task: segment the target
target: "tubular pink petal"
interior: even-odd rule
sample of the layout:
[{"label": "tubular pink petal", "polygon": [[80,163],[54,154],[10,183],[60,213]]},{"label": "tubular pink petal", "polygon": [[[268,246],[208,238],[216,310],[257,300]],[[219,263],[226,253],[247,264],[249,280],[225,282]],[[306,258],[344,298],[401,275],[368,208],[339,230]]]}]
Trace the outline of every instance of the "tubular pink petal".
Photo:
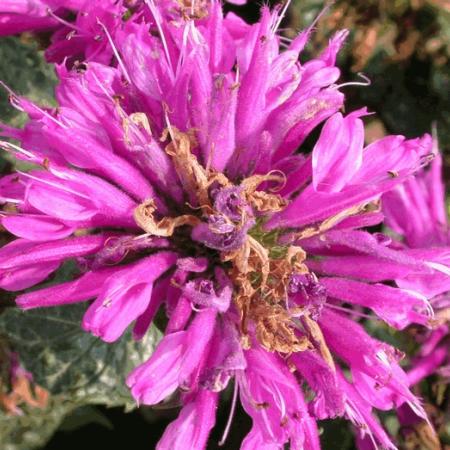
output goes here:
[{"label": "tubular pink petal", "polygon": [[86,330],[108,342],[112,342],[118,339],[132,322],[145,312],[150,302],[154,281],[175,264],[177,256],[174,252],[161,252],[143,259],[137,263],[126,267],[110,276],[105,282],[97,298],[88,309],[84,316],[82,326]]},{"label": "tubular pink petal", "polygon": [[26,310],[38,307],[43,307],[56,306],[84,301],[86,301],[97,296],[100,292],[104,283],[110,276],[119,271],[115,267],[94,272],[89,272],[83,275],[78,279],[46,288],[37,290],[21,295],[16,298],[16,304],[21,308]]},{"label": "tubular pink petal", "polygon": [[219,394],[205,390],[200,390],[193,400],[184,405],[177,419],[170,424],[166,429],[161,439],[156,446],[156,450],[183,450],[187,448],[199,450],[205,450],[210,431],[214,427],[218,396]]}]

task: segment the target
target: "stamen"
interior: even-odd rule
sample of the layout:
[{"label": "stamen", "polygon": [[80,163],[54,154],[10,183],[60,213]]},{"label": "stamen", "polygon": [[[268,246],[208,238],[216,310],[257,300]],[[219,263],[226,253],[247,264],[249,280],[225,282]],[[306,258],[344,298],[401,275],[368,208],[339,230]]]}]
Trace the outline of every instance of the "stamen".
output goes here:
[{"label": "stamen", "polygon": [[433,121],[431,125],[432,143],[432,152],[435,156],[439,155],[439,143],[437,129],[437,122],[435,121]]},{"label": "stamen", "polygon": [[87,33],[82,29],[78,27],[72,23],[66,21],[60,17],[55,14],[54,13],[50,8],[47,8],[47,14],[60,23],[65,26],[74,30],[78,32],[82,35],[86,35]]},{"label": "stamen", "polygon": [[101,21],[97,19],[97,23],[101,26],[106,36],[115,56],[122,71],[128,83],[131,84],[131,79],[123,62],[113,41],[106,27]]},{"label": "stamen", "polygon": [[168,116],[167,110],[168,109],[164,108],[164,115],[167,128],[168,131],[172,141],[173,143],[175,140],[175,133],[171,124],[170,120]]},{"label": "stamen", "polygon": [[338,89],[349,86],[361,86],[366,87],[371,85],[371,80],[363,73],[358,71],[357,76],[363,80],[364,81],[358,82],[349,82],[338,85],[333,86],[333,88]]},{"label": "stamen", "polygon": [[145,2],[149,8],[155,20],[160,36],[168,64],[171,70],[170,74],[171,76],[171,80],[174,81],[174,72],[167,43],[161,24],[162,21],[157,8],[156,8],[153,0],[145,0]]},{"label": "stamen", "polygon": [[240,74],[240,70],[239,65],[236,65],[236,72],[235,83],[234,83],[236,86],[239,85]]},{"label": "stamen", "polygon": [[347,414],[350,419],[355,425],[360,427],[364,432],[363,434],[367,434],[369,437],[373,445],[373,448],[379,448],[377,442],[374,437],[372,432],[367,426],[364,417],[358,409],[357,407],[351,399],[347,397],[345,404],[345,410]]},{"label": "stamen", "polygon": [[[290,44],[292,41],[292,39],[282,35],[281,36],[280,34],[279,39],[282,41],[288,44]],[[281,31],[281,29],[278,30]],[[286,28],[285,30],[287,30]]]},{"label": "stamen", "polygon": [[273,28],[272,33],[275,34],[279,27],[284,17],[291,2],[291,0],[287,0],[285,4],[280,12],[278,19],[275,23]]},{"label": "stamen", "polygon": [[234,381],[234,387],[231,407],[227,422],[221,439],[218,444],[219,446],[223,446],[225,443],[229,433],[234,416],[236,408],[239,386],[235,378]]},{"label": "stamen", "polygon": [[91,198],[78,192],[66,187],[56,183],[36,177],[27,172],[22,172],[18,170],[16,172],[25,177],[32,179],[41,183],[46,184],[59,190],[71,193],[81,198],[91,201]]},{"label": "stamen", "polygon": [[0,141],[0,148],[8,152],[10,152],[10,151],[19,153],[25,156],[31,161],[35,162],[39,164],[42,163],[43,159],[36,156],[33,153],[26,150],[12,143],[5,141]]},{"label": "stamen", "polygon": [[209,309],[208,307],[201,309],[202,308],[197,308],[192,301],[191,303],[190,301],[190,306],[193,311],[197,313],[201,313],[208,310]]},{"label": "stamen", "polygon": [[[0,197],[0,202],[3,203],[8,203],[21,204],[22,202],[22,200],[14,199],[6,197]],[[6,212],[4,211],[2,211],[2,215],[5,215]],[[16,216],[17,214],[18,213],[14,212],[13,215]]]},{"label": "stamen", "polygon": [[418,400],[416,401],[414,401],[410,400],[406,402],[416,415],[424,420],[433,431],[435,429],[434,428],[428,416],[428,415],[420,404]]},{"label": "stamen", "polygon": [[92,76],[93,76],[97,84],[106,96],[114,103],[114,98],[111,96],[102,83],[98,78],[95,73],[96,72],[92,72]]},{"label": "stamen", "polygon": [[446,275],[450,276],[450,268],[440,263],[430,261],[426,261],[425,264],[427,266],[440,272],[445,274]]},{"label": "stamen", "polygon": [[14,98],[15,97],[17,98],[18,96],[7,84],[0,80],[0,86],[4,88],[8,93],[9,96]]},{"label": "stamen", "polygon": [[286,184],[287,180],[286,174],[282,171],[278,169],[273,169],[267,173],[267,176],[272,178],[268,178],[268,181],[280,181],[279,177],[273,178],[272,179],[273,174],[275,177],[278,173],[281,178],[281,183],[279,187],[270,189],[271,192],[277,192],[284,188]]},{"label": "stamen", "polygon": [[[0,80],[0,84],[8,93],[10,97],[10,102],[13,107],[20,111],[25,112],[23,108],[20,106],[19,99],[20,97],[10,88],[5,83]],[[63,128],[68,129],[65,125],[47,112],[35,104],[30,102],[30,104],[32,107]]]},{"label": "stamen", "polygon": [[374,315],[365,314],[358,311],[332,304],[326,303],[324,306],[328,308],[336,310],[347,313],[348,314],[354,315],[359,317],[377,321],[381,321],[381,319]]},{"label": "stamen", "polygon": [[325,13],[327,13],[330,8],[334,3],[334,0],[331,0],[327,2],[327,3],[320,12],[314,19],[312,23],[310,25],[307,30],[308,33],[312,30]]},{"label": "stamen", "polygon": [[33,107],[55,123],[61,127],[65,129],[66,129],[70,128],[67,126],[62,122],[58,120],[47,112],[38,106],[33,103],[32,104]]},{"label": "stamen", "polygon": [[188,22],[185,26],[183,32],[182,45],[180,50],[180,54],[178,59],[176,71],[176,78],[179,78],[180,72],[184,62],[186,49],[187,47],[187,41],[189,33],[190,25],[189,27],[190,22]]}]

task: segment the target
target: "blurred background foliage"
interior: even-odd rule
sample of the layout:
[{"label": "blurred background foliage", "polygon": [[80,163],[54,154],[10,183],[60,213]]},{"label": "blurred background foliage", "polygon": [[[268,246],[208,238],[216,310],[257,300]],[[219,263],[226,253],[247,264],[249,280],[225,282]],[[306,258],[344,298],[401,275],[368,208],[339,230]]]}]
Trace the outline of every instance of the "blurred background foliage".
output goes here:
[{"label": "blurred background foliage", "polygon": [[[0,450],[31,450],[38,448],[57,450],[83,445],[91,449],[94,437],[105,446],[129,446],[131,437],[135,450],[153,448],[166,425],[177,416],[177,408],[159,409],[142,408],[125,414],[133,404],[122,383],[127,372],[150,352],[157,341],[157,331],[153,330],[144,344],[136,345],[128,338],[117,345],[110,347],[83,333],[79,327],[81,312],[79,307],[55,309],[37,313],[23,313],[9,308],[12,297],[3,294],[0,309],[0,397],[11,388],[6,375],[8,371],[2,356],[4,349],[20,352],[26,369],[33,373],[36,385],[50,392],[47,407],[41,408],[21,404],[22,416],[14,416],[0,410]],[[402,134],[411,137],[427,132],[436,124],[440,145],[445,155],[447,182],[450,178],[450,63],[450,0],[336,0],[318,22],[302,60],[314,56],[323,49],[334,32],[343,28],[349,29],[350,35],[340,55],[341,83],[361,82],[360,72],[371,80],[371,86],[349,86],[343,88],[347,96],[346,111],[365,106],[376,114],[367,118],[367,140],[372,141],[388,133]],[[55,106],[53,92],[56,80],[52,67],[45,63],[37,38],[29,34],[0,39],[0,80],[16,92],[47,106]],[[418,429],[401,430],[394,414],[384,414],[382,420],[387,429],[398,438],[399,448],[407,450],[450,450],[449,387],[433,376],[419,388],[440,436],[441,444],[431,441]],[[319,0],[293,0],[283,25],[283,32],[288,38],[311,24],[327,3]],[[324,450],[350,450],[354,448],[352,432],[346,421],[325,421],[320,425]],[[366,325],[373,336],[391,343],[408,352],[414,352],[414,335],[419,330],[412,328],[406,333],[395,332],[388,328],[372,322]],[[236,450],[251,423],[239,408],[225,449]],[[25,120],[24,114],[10,107],[6,90],[0,88],[0,122],[21,126]],[[244,7],[226,6],[251,22],[257,20],[261,1],[250,2]],[[215,449],[228,416],[228,405],[224,404],[218,412],[218,425],[213,435],[209,449]],[[7,155],[0,155],[0,169],[4,175],[14,167]],[[67,278],[66,268],[57,275],[56,281]],[[4,243],[8,238],[0,229],[0,240]]]},{"label": "blurred background foliage", "polygon": [[[321,16],[307,50],[309,55],[314,55],[324,47],[333,32],[346,27],[350,32],[347,42],[339,56],[339,65],[342,70],[342,82],[362,82],[357,73],[364,73],[372,84],[366,87],[352,86],[345,88],[346,97],[346,107],[349,111],[364,106],[377,114],[367,119],[367,140],[371,141],[385,134],[403,134],[410,138],[429,131],[435,123],[441,150],[445,152],[449,168],[450,115],[450,0],[373,0],[359,1],[337,0],[329,5],[329,11]],[[317,0],[294,0],[288,19],[286,35],[303,29],[314,20],[323,9],[325,2]]]}]

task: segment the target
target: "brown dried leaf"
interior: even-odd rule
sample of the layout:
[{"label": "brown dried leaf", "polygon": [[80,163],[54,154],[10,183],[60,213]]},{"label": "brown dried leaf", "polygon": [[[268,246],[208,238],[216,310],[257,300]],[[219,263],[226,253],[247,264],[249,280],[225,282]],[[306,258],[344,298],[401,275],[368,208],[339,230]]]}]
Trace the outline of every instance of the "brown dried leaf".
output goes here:
[{"label": "brown dried leaf", "polygon": [[147,234],[164,237],[168,237],[173,235],[175,228],[185,225],[194,226],[200,223],[200,219],[191,215],[183,215],[176,217],[165,217],[157,222],[154,217],[153,214],[156,209],[153,199],[149,199],[134,209],[134,218],[137,223]]},{"label": "brown dried leaf", "polygon": [[[191,145],[196,145],[193,136],[183,133],[172,127],[169,133],[173,140],[166,147],[166,152],[172,159],[175,169],[186,192],[190,194],[190,197],[197,199],[199,205],[202,207],[206,205],[210,207],[210,202],[208,192],[208,187],[210,186],[208,174],[198,161],[191,151]],[[167,130],[163,135],[162,140],[165,140],[168,134]]]},{"label": "brown dried leaf", "polygon": [[342,211],[335,215],[325,220],[321,223],[319,225],[306,228],[300,232],[295,234],[294,237],[299,240],[311,237],[324,232],[330,229],[342,221],[347,218],[361,213],[379,211],[379,204],[375,202],[371,202],[360,205],[352,207]]},{"label": "brown dried leaf", "polygon": [[317,347],[323,358],[328,364],[333,371],[335,371],[335,364],[333,358],[329,349],[326,343],[322,332],[317,322],[312,319],[305,314],[301,319],[302,324],[305,330],[309,336],[314,345]]},{"label": "brown dried leaf", "polygon": [[282,307],[276,305],[274,306],[259,302],[259,304],[251,310],[252,319],[256,322],[256,334],[259,341],[268,351],[274,352],[274,351],[286,354],[302,351],[312,348],[311,344],[306,337],[297,337],[293,328],[290,317]]},{"label": "brown dried leaf", "polygon": [[257,240],[250,236],[246,237],[251,250],[250,256],[251,264],[253,271],[260,271],[262,275],[261,287],[262,291],[267,283],[267,281],[270,271],[270,260],[268,250],[257,241]]},{"label": "brown dried leaf", "polygon": [[261,191],[255,191],[253,194],[249,195],[249,200],[252,205],[257,211],[262,212],[277,212],[283,210],[288,203],[288,201],[280,196],[279,195],[271,194]]},{"label": "brown dried leaf", "polygon": [[129,118],[135,125],[140,126],[146,130],[149,134],[151,134],[151,130],[148,118],[145,113],[139,112],[134,113],[130,114]]}]

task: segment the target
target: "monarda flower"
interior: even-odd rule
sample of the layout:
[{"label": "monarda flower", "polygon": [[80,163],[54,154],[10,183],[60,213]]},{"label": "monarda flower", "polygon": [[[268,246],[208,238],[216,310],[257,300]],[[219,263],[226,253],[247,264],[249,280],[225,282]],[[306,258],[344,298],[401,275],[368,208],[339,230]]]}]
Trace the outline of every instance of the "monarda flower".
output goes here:
[{"label": "monarda flower", "polygon": [[[442,157],[436,150],[436,157],[427,169],[422,170],[418,175],[383,196],[383,208],[386,218],[386,225],[403,241],[395,243],[396,248],[414,257],[426,258],[432,266],[440,268],[441,273],[427,274],[409,274],[397,280],[397,284],[428,297],[435,312],[432,329],[422,329],[415,334],[419,347],[418,351],[411,363],[407,374],[411,385],[416,385],[431,374],[438,374],[446,382],[450,382],[449,335],[450,309],[450,287],[448,275],[450,274],[450,238],[445,200],[445,188],[442,178]],[[427,428],[422,419],[404,404],[399,415],[402,425],[410,429],[419,428],[426,430]],[[417,435],[430,440],[430,433],[422,433]]]},{"label": "monarda flower", "polygon": [[[157,449],[204,449],[214,423],[220,392],[234,384],[233,407],[239,399],[254,423],[241,449],[280,449],[289,442],[292,449],[319,449],[317,420],[346,416],[375,447],[396,448],[374,415],[374,409],[389,410],[407,403],[420,417],[426,417],[418,399],[409,391],[409,379],[397,363],[403,355],[394,348],[369,336],[362,325],[368,309],[391,326],[401,329],[412,323],[427,324],[431,313],[427,298],[414,290],[398,287],[394,281],[409,274],[435,274],[441,269],[424,258],[390,248],[388,238],[363,229],[383,222],[379,204],[381,195],[404,182],[431,159],[431,136],[411,140],[392,135],[364,147],[363,109],[343,116],[336,56],[348,33],[339,31],[319,57],[301,64],[298,60],[312,29],[288,42],[276,33],[285,10],[262,8],[260,21],[251,26],[232,13],[224,17],[220,3],[212,0],[200,14],[170,16],[149,0],[141,21],[129,20],[110,32],[116,63],[112,68],[92,62],[71,71],[64,65],[58,66],[57,109],[44,109],[12,93],[13,104],[28,113],[30,119],[22,130],[3,126],[3,134],[21,142],[20,146],[5,142],[1,146],[37,168],[4,177],[0,183],[0,196],[6,205],[1,224],[18,238],[0,250],[0,286],[16,292],[40,284],[69,259],[78,262],[79,276],[67,282],[19,294],[17,304],[24,309],[92,300],[81,326],[107,342],[117,340],[132,323],[135,339],[143,337],[157,312],[164,309],[168,319],[163,338],[149,360],[131,373],[126,381],[138,404],[154,405],[178,396],[183,406],[178,419],[165,431]],[[326,121],[311,153],[302,145],[312,130]]]}]

